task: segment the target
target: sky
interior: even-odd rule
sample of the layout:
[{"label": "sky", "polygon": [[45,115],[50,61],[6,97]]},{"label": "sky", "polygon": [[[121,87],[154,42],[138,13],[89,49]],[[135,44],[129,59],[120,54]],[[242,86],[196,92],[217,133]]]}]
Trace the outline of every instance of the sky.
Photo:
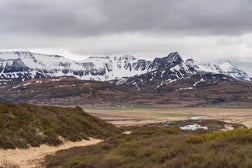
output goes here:
[{"label": "sky", "polygon": [[74,60],[82,60],[90,56],[99,55],[118,55],[131,54],[141,58],[151,59],[168,55],[168,53],[176,51],[184,58],[194,58],[201,62],[220,63],[224,61],[228,61],[249,73],[252,77],[252,0],[70,0],[0,0],[0,51],[24,50],[27,51],[61,55]]}]

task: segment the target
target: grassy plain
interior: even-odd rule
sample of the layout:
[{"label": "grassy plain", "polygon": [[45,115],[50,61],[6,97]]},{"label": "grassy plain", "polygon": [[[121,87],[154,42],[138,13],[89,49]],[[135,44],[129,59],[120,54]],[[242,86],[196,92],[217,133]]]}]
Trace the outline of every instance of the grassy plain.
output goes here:
[{"label": "grassy plain", "polygon": [[106,120],[118,126],[144,125],[148,123],[154,123],[168,121],[182,120],[186,120],[194,118],[211,119],[215,119],[227,122],[236,122],[245,125],[250,128],[252,127],[252,107],[223,106],[209,107],[177,107],[161,105],[154,106],[129,106],[107,107],[98,107],[100,108],[92,107],[84,108],[86,112]]}]

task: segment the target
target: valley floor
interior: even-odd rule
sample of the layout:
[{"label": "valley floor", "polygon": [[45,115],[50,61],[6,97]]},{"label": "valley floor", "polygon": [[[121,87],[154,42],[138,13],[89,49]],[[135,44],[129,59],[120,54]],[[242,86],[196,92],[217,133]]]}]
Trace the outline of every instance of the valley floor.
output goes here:
[{"label": "valley floor", "polygon": [[178,107],[174,107],[162,105],[158,105],[154,106],[129,106],[107,107],[98,108],[92,107],[84,108],[86,112],[106,120],[117,126],[125,126],[144,125],[150,123],[156,123],[168,121],[172,121],[194,119],[214,119],[223,121],[231,123],[236,123],[243,124],[249,128],[252,128],[252,108],[250,107],[244,108],[246,107],[210,107],[194,108]]},{"label": "valley floor", "polygon": [[102,140],[90,138],[90,140],[84,140],[77,142],[67,142],[63,144],[58,146],[54,146],[42,145],[39,147],[31,147],[28,149],[19,149],[11,150],[13,149],[5,150],[0,150],[0,166],[6,167],[10,167],[11,165],[15,166],[16,165],[20,166],[20,168],[36,168],[40,167],[41,163],[46,155],[51,155],[60,150],[67,149],[74,147],[79,147],[97,144],[98,143]]}]

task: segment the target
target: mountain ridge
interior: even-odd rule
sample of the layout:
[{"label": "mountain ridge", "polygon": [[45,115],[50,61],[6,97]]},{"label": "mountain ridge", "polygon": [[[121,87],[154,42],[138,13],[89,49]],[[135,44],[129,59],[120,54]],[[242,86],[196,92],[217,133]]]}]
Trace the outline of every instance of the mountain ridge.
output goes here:
[{"label": "mountain ridge", "polygon": [[[230,64],[225,63],[220,65],[203,64],[191,59],[184,61],[178,52],[173,52],[162,58],[154,58],[152,62],[144,59],[139,59],[132,55],[116,56],[105,56],[101,57],[95,56],[87,58],[86,60],[77,62],[58,55],[50,55],[28,52],[30,51],[14,51],[12,52],[0,52],[0,81],[1,85],[16,81],[21,81],[39,78],[53,78],[63,76],[73,76],[82,80],[93,80],[102,81],[119,80],[123,78],[129,78],[138,75],[149,73],[153,71],[161,71],[163,69],[179,72],[177,68],[181,65],[181,72],[185,70],[190,73],[196,73],[207,72],[227,75],[239,80],[251,81],[251,79],[247,73]],[[181,73],[177,73],[177,75],[181,75]]]}]

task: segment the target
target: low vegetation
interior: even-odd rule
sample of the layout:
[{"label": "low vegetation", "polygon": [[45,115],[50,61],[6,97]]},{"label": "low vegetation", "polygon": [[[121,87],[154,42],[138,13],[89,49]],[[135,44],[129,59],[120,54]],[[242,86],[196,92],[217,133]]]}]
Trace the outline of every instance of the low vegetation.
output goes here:
[{"label": "low vegetation", "polygon": [[200,168],[204,167],[211,168],[248,168],[252,167],[252,129],[238,129],[226,132],[216,132],[200,130],[196,131],[182,131],[177,128],[157,127],[138,128],[129,135],[118,135],[110,138],[99,144],[94,146],[74,148],[57,152],[56,155],[46,157],[45,167],[90,168],[147,168]]},{"label": "low vegetation", "polygon": [[34,105],[22,104],[0,103],[0,148],[7,149],[22,148],[26,148],[30,146],[35,147],[41,145],[39,144],[57,145],[62,143],[62,138],[66,140],[72,141],[76,141],[84,139],[89,139],[89,137],[98,138],[103,138],[114,135],[121,132],[118,128],[102,120],[92,116],[83,111],[80,107],[72,108],[68,108],[48,106],[36,106]]}]

